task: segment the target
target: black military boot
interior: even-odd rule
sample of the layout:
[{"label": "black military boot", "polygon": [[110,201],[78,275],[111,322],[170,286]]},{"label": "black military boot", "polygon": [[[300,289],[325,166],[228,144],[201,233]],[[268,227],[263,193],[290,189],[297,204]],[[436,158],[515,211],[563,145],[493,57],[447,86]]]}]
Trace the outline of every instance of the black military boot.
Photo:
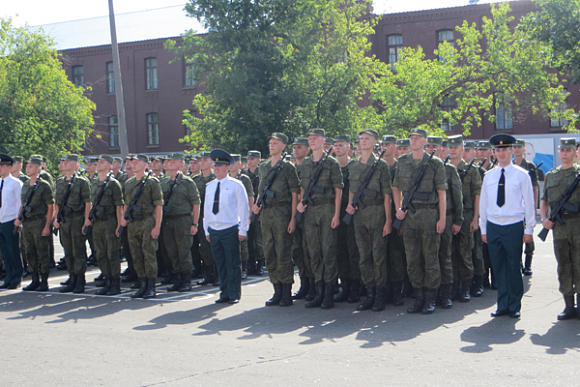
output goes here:
[{"label": "black military boot", "polygon": [[404,298],[413,297],[414,297],[414,290],[410,281],[408,277],[408,275],[405,275],[402,288],[402,295]]},{"label": "black military boot", "polygon": [[242,280],[243,280],[247,279],[248,275],[248,261],[242,261]]},{"label": "black military boot", "polygon": [[300,299],[304,299],[308,293],[310,288],[310,283],[309,278],[305,276],[301,276],[300,279],[300,287],[298,291],[292,297],[292,299],[296,300]]},{"label": "black military boot", "polygon": [[147,287],[146,278],[138,278],[137,283],[139,286],[137,292],[131,295],[131,298],[142,298],[145,293]]},{"label": "black military boot", "polygon": [[385,309],[386,305],[387,288],[386,287],[379,286],[376,290],[376,294],[373,306],[372,305],[372,310],[376,312],[378,311],[382,311]]},{"label": "black military boot", "polygon": [[111,286],[111,280],[108,276],[104,278],[104,286],[95,293],[97,295],[106,295],[109,290],[110,290]]},{"label": "black military boot", "polygon": [[48,278],[49,274],[47,273],[41,273],[40,276],[40,281],[37,289],[35,290],[38,291],[48,291],[49,289],[48,282]]},{"label": "black military boot", "polygon": [[313,301],[316,296],[316,287],[315,278],[311,277],[313,278],[309,278],[309,290],[305,298],[306,301]]},{"label": "black military boot", "polygon": [[95,277],[93,281],[94,281],[96,287],[101,287],[105,286],[105,277],[102,272],[98,275],[100,276]]},{"label": "black military boot", "polygon": [[328,282],[325,286],[325,295],[322,303],[321,306],[322,309],[330,309],[334,307],[334,301],[333,284],[329,283]]},{"label": "black military boot", "polygon": [[357,310],[361,311],[371,309],[373,306],[375,301],[376,293],[376,287],[367,286],[366,289],[366,298],[362,303],[357,306]]},{"label": "black military boot", "polygon": [[174,292],[179,290],[182,284],[183,277],[182,279],[183,274],[181,273],[173,273],[173,285],[166,290],[169,292]]},{"label": "black military boot", "polygon": [[68,283],[65,287],[60,289],[60,292],[63,293],[67,293],[71,292],[75,289],[77,280],[77,275],[71,274],[70,275],[70,279]]},{"label": "black military boot", "polygon": [[256,271],[256,275],[258,276],[262,276],[264,273],[264,269],[265,261],[262,259],[261,259],[257,261]]},{"label": "black military boot", "polygon": [[334,302],[338,302],[338,303],[347,301],[350,295],[351,289],[351,282],[349,278],[341,278],[341,288],[339,292],[339,294],[334,297]]},{"label": "black military boot", "polygon": [[70,276],[69,274],[69,278],[68,276],[67,280],[63,281],[60,282],[60,285],[65,286],[69,283],[71,277]]},{"label": "black military boot", "polygon": [[426,289],[425,294],[425,302],[421,312],[424,314],[430,314],[434,312],[435,311],[436,301],[437,289]]},{"label": "black military boot", "polygon": [[315,288],[316,294],[313,300],[305,304],[306,309],[307,308],[316,308],[321,306],[323,302],[325,293],[325,286],[324,281],[320,281],[315,284]]},{"label": "black military boot", "polygon": [[120,285],[121,281],[121,277],[111,278],[111,285],[109,291],[105,294],[108,295],[117,295],[121,293]]},{"label": "black military boot", "polygon": [[84,293],[85,289],[85,274],[83,273],[84,274],[77,275],[77,278],[75,287],[73,291],[73,293],[77,294]]},{"label": "black military boot", "polygon": [[133,267],[128,267],[124,272],[121,277],[122,278],[122,282],[134,282],[138,280],[138,277]]},{"label": "black military boot", "polygon": [[421,312],[425,303],[425,292],[424,288],[414,288],[413,291],[415,301],[413,306],[407,309],[407,313],[412,314]]},{"label": "black military boot", "polygon": [[484,291],[483,282],[482,276],[474,276],[472,280],[470,293],[471,291],[471,297],[480,297],[482,296]]},{"label": "black military boot", "polygon": [[565,310],[556,317],[560,321],[566,320],[577,317],[577,313],[574,304],[574,297],[573,295],[571,296],[564,296],[565,306]]},{"label": "black military boot", "polygon": [[395,281],[391,283],[392,302],[394,306],[403,306],[404,302],[402,294],[402,282],[398,281]]},{"label": "black military boot", "polygon": [[351,282],[350,293],[349,297],[347,301],[349,303],[356,303],[360,302],[360,295],[359,290],[361,282],[360,279],[352,279]]},{"label": "black military boot", "polygon": [[533,272],[531,268],[532,260],[533,256],[530,254],[526,254],[525,258],[525,262],[523,270],[523,275],[526,276],[530,276],[534,273]]},{"label": "black military boot", "polygon": [[449,309],[453,306],[450,296],[451,289],[452,285],[450,284],[445,284],[440,286],[439,293],[440,294],[439,299],[439,305],[444,309]]},{"label": "black military boot", "polygon": [[459,281],[454,281],[452,284],[451,292],[450,295],[450,299],[454,301],[458,300],[460,296],[461,290],[461,282]]},{"label": "black military boot", "polygon": [[471,279],[462,281],[461,286],[462,288],[461,293],[459,299],[460,302],[468,302],[471,300],[470,291],[471,284],[472,280]]},{"label": "black military boot", "polygon": [[281,301],[282,297],[283,284],[280,282],[273,284],[274,290],[274,295],[264,304],[267,306],[275,306],[279,305],[280,301]]},{"label": "black military boot", "polygon": [[170,272],[163,276],[163,278],[160,283],[163,285],[174,284],[178,281],[177,274]]},{"label": "black military boot", "polygon": [[191,273],[181,273],[181,284],[179,288],[176,290],[179,292],[187,292],[192,290],[191,277],[192,277]]},{"label": "black military boot", "polygon": [[33,291],[37,289],[40,283],[39,278],[39,273],[32,272],[31,275],[32,278],[32,282],[27,286],[22,288],[23,291]]},{"label": "black military boot", "polygon": [[285,307],[293,305],[292,297],[291,292],[292,287],[292,283],[283,283],[282,286],[282,297],[279,303],[280,308],[281,307]]},{"label": "black military boot", "polygon": [[143,298],[145,299],[156,298],[156,278],[152,277],[154,278],[147,278],[146,281],[147,281],[146,286],[145,293],[143,294]]},{"label": "black military boot", "polygon": [[210,266],[205,265],[205,275],[203,279],[196,284],[201,285],[209,285],[213,283],[215,275],[215,267],[214,265]]},{"label": "black military boot", "polygon": [[192,273],[192,278],[201,278],[202,270],[202,268],[201,261],[195,261],[193,262],[194,266],[194,269]]}]

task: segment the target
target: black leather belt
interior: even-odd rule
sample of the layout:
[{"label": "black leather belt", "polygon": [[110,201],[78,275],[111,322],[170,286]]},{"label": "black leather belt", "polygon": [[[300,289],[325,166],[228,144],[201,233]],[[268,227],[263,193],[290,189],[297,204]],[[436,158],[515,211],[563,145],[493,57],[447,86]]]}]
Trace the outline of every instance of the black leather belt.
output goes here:
[{"label": "black leather belt", "polygon": [[132,217],[134,221],[140,221],[145,220],[153,216],[153,213],[148,213],[150,214],[133,214]]},{"label": "black leather belt", "polygon": [[437,203],[425,203],[427,204],[421,203],[417,203],[419,204],[412,203],[413,208],[418,209],[435,209],[439,206],[438,205]]},{"label": "black leather belt", "polygon": [[311,206],[317,206],[327,204],[333,204],[335,203],[335,199],[333,198],[322,198],[318,199],[313,199],[314,204]]},{"label": "black leather belt", "polygon": [[27,217],[25,216],[23,221],[32,221],[41,219],[45,219],[46,218],[46,214],[36,214],[38,215],[34,215]]}]

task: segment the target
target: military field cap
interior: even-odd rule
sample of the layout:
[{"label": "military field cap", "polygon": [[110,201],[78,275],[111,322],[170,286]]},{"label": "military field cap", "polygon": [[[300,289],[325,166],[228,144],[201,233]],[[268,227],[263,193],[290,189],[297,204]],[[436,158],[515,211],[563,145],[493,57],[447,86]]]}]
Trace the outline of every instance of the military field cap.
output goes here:
[{"label": "military field cap", "polygon": [[76,154],[67,154],[62,157],[62,161],[73,161],[78,163],[80,159],[80,156]]},{"label": "military field cap", "polygon": [[35,154],[30,156],[30,159],[37,159],[41,161],[42,163],[43,161],[43,156],[38,154]]},{"label": "military field cap", "polygon": [[411,136],[414,135],[418,135],[424,137],[422,138],[427,138],[427,133],[425,130],[417,128],[411,130],[409,135]]},{"label": "military field cap", "polygon": [[241,157],[241,162],[243,163],[247,163],[248,160],[247,157]]},{"label": "military field cap", "polygon": [[326,137],[325,140],[325,145],[334,145],[335,141],[335,139],[331,137]]},{"label": "military field cap", "polygon": [[121,164],[122,164],[123,161],[121,157],[113,157],[113,161],[118,163]]},{"label": "military field cap", "polygon": [[443,139],[442,142],[442,147],[445,148],[449,146],[448,144],[448,140],[447,139]]},{"label": "military field cap", "polygon": [[464,141],[464,149],[468,150],[472,150],[475,149],[475,142],[473,141]]},{"label": "military field cap", "polygon": [[351,137],[348,135],[338,135],[336,136],[335,137],[335,143],[338,142],[345,142],[350,144],[351,140]]},{"label": "military field cap", "polygon": [[288,142],[288,137],[284,134],[279,132],[275,132],[270,135],[270,138],[273,138],[281,141],[285,144],[289,143]]},{"label": "military field cap", "polygon": [[236,162],[240,162],[241,160],[241,155],[239,154],[231,154],[231,156],[235,163]]},{"label": "military field cap", "polygon": [[325,137],[325,130],[320,128],[314,128],[316,129],[311,129],[309,133],[308,132],[309,137],[310,135],[314,135],[318,136]]},{"label": "military field cap", "polygon": [[166,160],[173,160],[184,161],[185,159],[185,155],[181,153],[172,153],[166,156]]},{"label": "military field cap", "polygon": [[462,135],[455,135],[457,136],[452,136],[447,138],[448,144],[448,146],[463,146],[464,144]]},{"label": "military field cap", "polygon": [[200,155],[196,153],[197,154],[191,154],[189,155],[189,159],[190,161],[195,160],[199,160],[200,156]]},{"label": "military field cap", "polygon": [[247,155],[248,158],[261,158],[261,152],[257,151],[249,151]]},{"label": "military field cap", "polygon": [[103,154],[98,157],[98,159],[101,159],[106,161],[112,165],[115,160],[115,158],[109,155]]},{"label": "military field cap", "polygon": [[135,159],[135,155],[133,154],[128,154],[125,159],[127,160],[131,160]]},{"label": "military field cap", "polygon": [[525,147],[525,140],[521,139],[516,139],[516,141],[514,145],[517,146],[521,146]]},{"label": "military field cap", "polygon": [[[90,163],[96,164],[97,162],[97,158],[95,157],[85,157],[83,161],[84,161],[85,164]],[[63,161],[66,161],[66,156],[67,155],[63,156]]]},{"label": "military field cap", "polygon": [[516,140],[513,136],[507,134],[499,133],[501,134],[496,134],[491,137],[489,141],[491,145],[495,148],[499,148],[510,147],[515,144]]},{"label": "military field cap", "polygon": [[576,140],[575,138],[561,138],[560,141],[559,147],[560,149],[569,148],[576,148],[577,145]]},{"label": "military field cap", "polygon": [[35,165],[41,166],[42,164],[42,159],[40,158],[36,158],[31,156],[28,161],[28,163],[37,164]]},{"label": "military field cap", "polygon": [[475,143],[475,149],[491,149],[491,145],[489,141],[485,140],[481,140]]},{"label": "military field cap", "polygon": [[398,139],[396,143],[397,147],[410,147],[410,139]]},{"label": "military field cap", "polygon": [[434,136],[428,136],[426,145],[441,146],[443,141],[442,137]]},{"label": "military field cap", "polygon": [[202,152],[199,154],[200,158],[211,158],[211,153],[209,152]]},{"label": "military field cap", "polygon": [[286,155],[285,158],[286,161],[290,161],[292,157],[292,155]]},{"label": "military field cap", "polygon": [[231,165],[234,161],[231,155],[227,152],[221,149],[215,149],[211,151],[211,158],[214,162],[214,165]]},{"label": "military field cap", "polygon": [[142,161],[146,163],[149,163],[150,161],[149,157],[147,155],[141,154],[137,154],[136,156],[135,154],[135,159]]},{"label": "military field cap", "polygon": [[13,164],[15,160],[10,156],[6,154],[2,153],[0,153],[0,165],[11,165]]},{"label": "military field cap", "polygon": [[14,161],[14,162],[18,163],[22,163],[23,161],[23,157],[21,156],[15,156],[13,157]]},{"label": "military field cap", "polygon": [[154,161],[155,160],[161,162],[163,162],[166,158],[168,156],[162,155],[157,155],[155,156],[154,156],[150,158],[150,162]]},{"label": "military field cap", "polygon": [[378,141],[379,139],[379,135],[377,131],[373,129],[364,129],[363,131],[359,132],[359,136],[363,134],[364,133],[368,134],[372,136]]},{"label": "military field cap", "polygon": [[381,144],[396,144],[397,140],[395,136],[390,135],[386,135],[382,137]]},{"label": "military field cap", "polygon": [[300,145],[309,146],[308,141],[308,139],[303,137],[299,137],[297,138],[296,138],[293,144],[294,145]]}]

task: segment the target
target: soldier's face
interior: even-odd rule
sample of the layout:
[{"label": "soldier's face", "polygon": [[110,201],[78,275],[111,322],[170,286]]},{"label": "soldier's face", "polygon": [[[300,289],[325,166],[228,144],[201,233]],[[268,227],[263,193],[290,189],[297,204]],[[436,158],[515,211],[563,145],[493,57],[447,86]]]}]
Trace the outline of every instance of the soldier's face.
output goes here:
[{"label": "soldier's face", "polygon": [[322,136],[314,135],[309,135],[308,138],[309,147],[313,150],[318,150],[322,148],[323,147],[324,139]]},{"label": "soldier's face", "polygon": [[411,135],[410,138],[410,147],[413,151],[422,150],[425,146],[427,139],[419,135]]},{"label": "soldier's face", "polygon": [[305,145],[293,145],[293,154],[296,159],[303,159],[308,155],[309,149],[310,148]]},{"label": "soldier's face", "polygon": [[513,152],[512,147],[502,147],[500,148],[495,148],[494,153],[497,158],[500,165],[505,165],[509,164],[511,157],[511,156]]},{"label": "soldier's face", "polygon": [[491,150],[489,149],[477,149],[476,151],[476,155],[477,159],[481,161],[481,160],[486,159],[484,158],[490,159],[491,154]]},{"label": "soldier's face", "polygon": [[425,149],[430,155],[435,149],[435,151],[439,151],[440,149],[440,147],[436,145],[427,145],[426,144]]},{"label": "soldier's face", "polygon": [[140,172],[144,172],[148,164],[145,162],[138,159],[134,159],[132,165],[133,163],[133,170],[135,173]]},{"label": "soldier's face", "polygon": [[126,159],[125,162],[125,169],[127,172],[132,174],[133,172],[133,159]]},{"label": "soldier's face", "polygon": [[341,157],[346,155],[347,154],[350,147],[350,146],[347,142],[341,141],[336,141],[335,144],[335,152],[338,157]]},{"label": "soldier's face", "polygon": [[195,159],[191,159],[190,164],[190,168],[192,172],[192,173],[199,172],[200,168],[200,165],[199,160]]},{"label": "soldier's face", "polygon": [[256,157],[248,157],[248,167],[250,168],[254,168],[258,166],[260,159]]},{"label": "soldier's face", "polygon": [[36,175],[40,172],[41,168],[42,167],[38,165],[30,162],[28,162],[26,166],[26,174],[30,176],[35,175]]},{"label": "soldier's face", "polygon": [[449,149],[449,153],[452,159],[455,160],[461,158],[463,150],[463,147],[457,146],[449,146],[448,149]]},{"label": "soldier's face", "polygon": [[396,149],[396,145],[391,143],[381,143],[381,150],[386,148],[386,150],[383,156],[384,157],[390,156],[394,154]]},{"label": "soldier's face", "polygon": [[107,162],[107,161],[103,159],[99,159],[97,162],[97,169],[96,167],[97,172],[101,173],[102,172],[108,172],[111,168],[111,164]]},{"label": "soldier's face", "polygon": [[119,170],[121,168],[121,164],[119,162],[115,161],[114,161],[112,165],[112,168],[116,170]]},{"label": "soldier's face", "polygon": [[569,164],[573,163],[576,153],[574,148],[561,148],[557,150],[559,155],[562,164]]},{"label": "soldier's face", "polygon": [[205,158],[205,157],[200,159],[200,166],[201,170],[206,171],[211,169],[213,164],[213,161],[209,158]]},{"label": "soldier's face", "polygon": [[171,171],[179,171],[183,168],[184,164],[184,162],[180,160],[166,160],[168,167]]},{"label": "soldier's face", "polygon": [[161,161],[157,160],[153,160],[151,163],[151,169],[155,171],[159,171],[163,169],[163,165]]},{"label": "soldier's face", "polygon": [[376,139],[371,135],[367,133],[362,133],[359,137],[360,141],[359,144],[361,148],[361,150],[365,151],[366,150],[372,150],[373,148],[376,144]]},{"label": "soldier's face", "polygon": [[22,164],[18,162],[14,162],[11,168],[11,173],[21,172]]},{"label": "soldier's face", "polygon": [[521,157],[523,157],[525,152],[525,148],[522,146],[513,146],[513,152],[514,156]]},{"label": "soldier's face", "polygon": [[285,145],[281,140],[273,138],[272,137],[269,141],[269,148],[270,154],[274,155],[278,155],[281,154],[285,147]]},{"label": "soldier's face", "polygon": [[474,157],[474,150],[470,149],[464,149],[464,151],[462,153],[462,158],[468,163],[472,161]]}]

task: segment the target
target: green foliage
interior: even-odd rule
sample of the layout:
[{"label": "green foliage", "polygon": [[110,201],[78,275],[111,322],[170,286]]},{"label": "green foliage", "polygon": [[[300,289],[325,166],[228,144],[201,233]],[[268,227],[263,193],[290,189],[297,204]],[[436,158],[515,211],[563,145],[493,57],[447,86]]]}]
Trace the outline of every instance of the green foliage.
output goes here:
[{"label": "green foliage", "polygon": [[207,35],[197,35],[193,30],[184,35],[182,46],[170,41],[167,45],[181,58],[194,61],[196,75],[208,92],[193,101],[195,115],[186,111],[184,123],[190,127],[191,135],[184,138],[194,149],[220,147],[237,152],[249,149],[257,149],[267,154],[267,139],[270,132],[281,131],[293,138],[313,127],[324,127],[330,134],[345,133],[352,134],[367,124],[377,123],[373,109],[360,109],[357,104],[374,78],[384,70],[377,60],[364,56],[371,49],[367,36],[372,35],[372,21],[363,17],[367,3],[353,0],[195,0],[185,5],[188,14],[204,23],[208,31]]},{"label": "green foliage", "polygon": [[87,98],[83,96],[83,88],[76,88],[67,78],[51,39],[43,34],[32,31],[26,27],[13,28],[10,20],[0,19],[0,51],[3,55],[0,59],[0,150],[6,153],[26,157],[35,153],[43,154],[50,160],[56,161],[59,154],[65,151],[79,152],[94,123],[92,115],[95,105]]},{"label": "green foliage", "polygon": [[[513,31],[508,24],[514,20],[509,15],[509,4],[505,3],[491,7],[493,18],[484,17],[480,27],[466,22],[456,28],[461,36],[453,45],[442,43],[435,52],[439,59],[426,59],[422,49],[405,48],[394,71],[389,71],[371,86],[371,97],[383,109],[382,118],[390,132],[405,133],[415,127],[422,127],[434,133],[441,134],[441,120],[448,120],[451,125],[462,125],[465,136],[470,133],[471,128],[481,126],[483,116],[495,122],[494,108],[504,104],[511,104],[513,119],[530,114],[547,113],[562,102],[565,97],[556,74],[546,71],[546,59],[545,51],[520,30]],[[445,97],[455,98],[456,107],[449,111],[441,106]]]}]

